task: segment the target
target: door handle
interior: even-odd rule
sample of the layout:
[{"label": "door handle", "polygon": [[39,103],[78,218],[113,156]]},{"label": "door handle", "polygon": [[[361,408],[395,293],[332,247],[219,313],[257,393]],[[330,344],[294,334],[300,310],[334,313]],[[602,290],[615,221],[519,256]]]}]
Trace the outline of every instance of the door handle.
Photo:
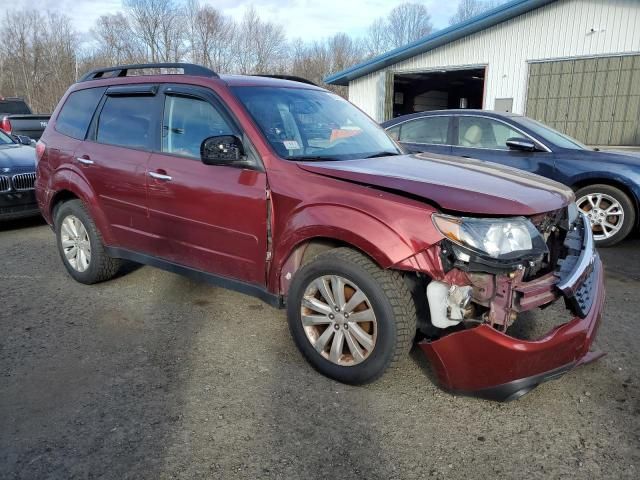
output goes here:
[{"label": "door handle", "polygon": [[80,163],[86,165],[93,165],[94,163],[94,161],[88,158],[82,157],[76,157],[76,160]]},{"label": "door handle", "polygon": [[148,172],[151,177],[158,180],[167,181],[171,181],[172,179],[172,177],[168,175],[156,172]]}]

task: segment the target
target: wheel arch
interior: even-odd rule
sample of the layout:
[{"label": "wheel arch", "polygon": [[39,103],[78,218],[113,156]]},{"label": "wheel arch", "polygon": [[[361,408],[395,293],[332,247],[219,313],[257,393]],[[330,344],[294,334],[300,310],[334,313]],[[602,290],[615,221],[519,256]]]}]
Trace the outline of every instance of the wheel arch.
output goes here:
[{"label": "wheel arch", "polygon": [[574,182],[571,187],[575,193],[582,188],[592,185],[601,184],[616,188],[623,192],[630,198],[635,209],[636,216],[635,223],[636,226],[640,224],[640,200],[633,190],[620,180],[608,177],[590,177],[582,178]]},{"label": "wheel arch", "polygon": [[96,225],[105,243],[109,245],[113,243],[113,237],[108,226],[109,225],[101,209],[97,207],[96,195],[89,183],[82,177],[76,173],[70,170],[65,170],[58,173],[53,183],[53,188],[54,192],[49,203],[49,212],[52,220],[51,224],[53,225],[55,221],[55,211],[64,202],[75,199],[81,200],[88,210]]}]

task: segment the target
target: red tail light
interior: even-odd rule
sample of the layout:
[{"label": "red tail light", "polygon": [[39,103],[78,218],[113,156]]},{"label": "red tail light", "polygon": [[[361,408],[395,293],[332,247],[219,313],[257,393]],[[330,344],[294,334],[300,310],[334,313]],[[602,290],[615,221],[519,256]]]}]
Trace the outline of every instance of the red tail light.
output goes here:
[{"label": "red tail light", "polygon": [[0,129],[4,130],[6,133],[11,134],[12,127],[8,117],[3,117],[0,121]]},{"label": "red tail light", "polygon": [[39,140],[36,145],[35,151],[36,155],[36,162],[40,162],[46,150],[46,144],[41,140]]}]

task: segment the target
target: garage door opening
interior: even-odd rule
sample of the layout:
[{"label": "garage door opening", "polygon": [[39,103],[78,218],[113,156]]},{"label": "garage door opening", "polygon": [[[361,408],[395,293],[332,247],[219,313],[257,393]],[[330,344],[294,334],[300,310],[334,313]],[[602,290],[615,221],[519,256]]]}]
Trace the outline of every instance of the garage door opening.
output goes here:
[{"label": "garage door opening", "polygon": [[386,119],[421,111],[460,108],[473,108],[482,109],[483,103],[485,68],[479,69],[471,69],[443,71],[432,71],[420,73],[401,74],[397,73],[390,75],[389,84],[393,82],[393,89],[386,90],[392,93],[387,100]]}]

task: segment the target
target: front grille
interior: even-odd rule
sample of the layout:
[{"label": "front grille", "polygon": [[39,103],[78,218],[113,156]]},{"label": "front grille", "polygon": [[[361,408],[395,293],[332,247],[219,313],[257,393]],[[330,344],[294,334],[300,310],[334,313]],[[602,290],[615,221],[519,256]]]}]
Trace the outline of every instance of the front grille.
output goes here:
[{"label": "front grille", "polygon": [[19,191],[30,190],[34,189],[34,186],[36,177],[35,173],[26,173],[24,174],[18,174],[13,176],[13,186],[15,190]]},{"label": "front grille", "polygon": [[11,189],[11,185],[10,178],[6,176],[1,176],[0,174],[0,192],[6,192],[10,190]]}]

